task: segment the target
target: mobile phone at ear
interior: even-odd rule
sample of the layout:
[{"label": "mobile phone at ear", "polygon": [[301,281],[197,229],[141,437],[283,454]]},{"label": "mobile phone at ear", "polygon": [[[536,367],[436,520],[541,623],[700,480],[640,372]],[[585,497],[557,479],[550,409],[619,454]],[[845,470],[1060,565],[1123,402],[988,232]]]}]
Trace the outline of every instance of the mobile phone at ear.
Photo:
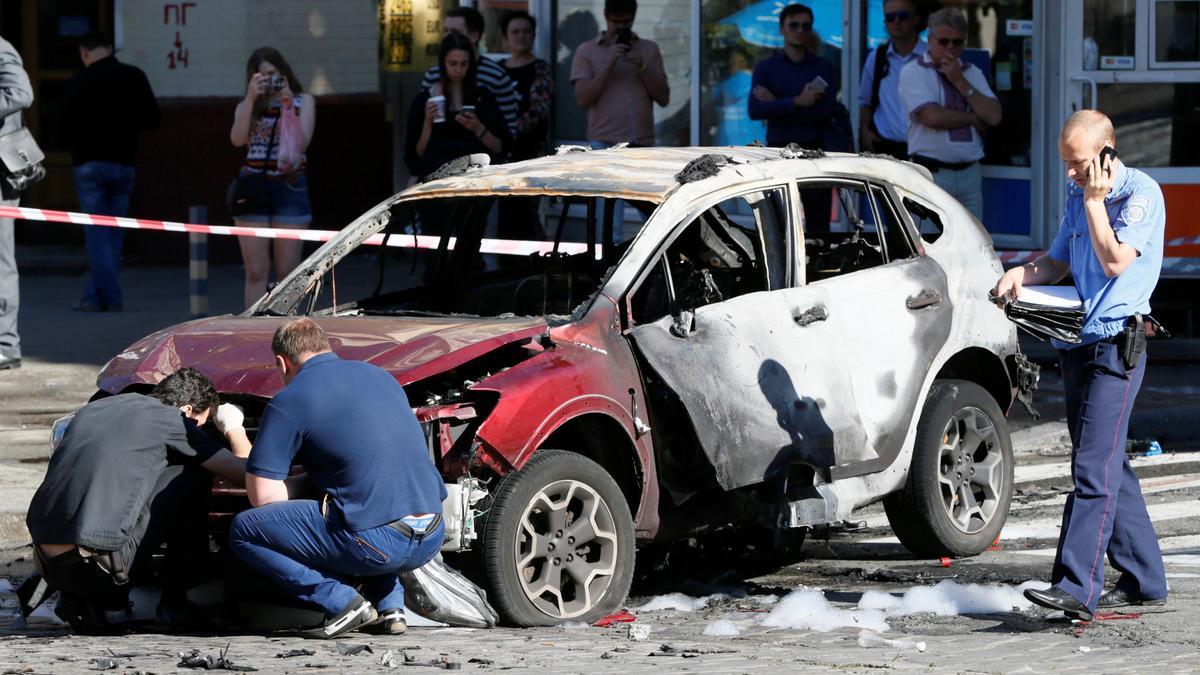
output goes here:
[{"label": "mobile phone at ear", "polygon": [[[1116,150],[1109,146],[1104,146],[1099,154],[1100,165],[1102,169],[1105,165],[1106,157],[1109,162],[1114,162],[1118,158],[1118,154]],[[1111,167],[1109,171],[1111,174]]]}]

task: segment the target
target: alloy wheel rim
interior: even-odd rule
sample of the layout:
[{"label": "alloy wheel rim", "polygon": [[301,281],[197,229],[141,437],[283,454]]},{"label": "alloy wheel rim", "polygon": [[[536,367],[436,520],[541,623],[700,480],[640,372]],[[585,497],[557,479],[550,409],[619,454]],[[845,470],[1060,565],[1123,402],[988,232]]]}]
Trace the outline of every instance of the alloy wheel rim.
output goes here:
[{"label": "alloy wheel rim", "polygon": [[555,619],[568,619],[586,614],[605,596],[616,570],[618,542],[614,517],[604,499],[590,485],[574,480],[561,480],[544,487],[531,498],[520,518],[514,550],[517,572],[524,594],[537,610]]},{"label": "alloy wheel rim", "polygon": [[969,406],[957,410],[944,429],[939,450],[938,476],[940,502],[954,527],[965,534],[976,534],[987,527],[998,512],[1006,481],[1002,448],[999,435],[992,420],[980,409]]}]

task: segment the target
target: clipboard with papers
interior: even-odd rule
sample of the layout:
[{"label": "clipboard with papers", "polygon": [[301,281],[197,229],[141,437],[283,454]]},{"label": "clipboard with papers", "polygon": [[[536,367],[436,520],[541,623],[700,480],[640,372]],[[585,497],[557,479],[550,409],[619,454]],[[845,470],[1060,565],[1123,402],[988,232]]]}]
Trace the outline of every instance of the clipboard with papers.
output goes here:
[{"label": "clipboard with papers", "polygon": [[1002,305],[1007,318],[1027,333],[1043,340],[1055,339],[1070,344],[1081,343],[1081,332],[1085,315],[1082,303],[1074,286],[1035,286],[1024,286],[1016,300],[1006,300]]}]

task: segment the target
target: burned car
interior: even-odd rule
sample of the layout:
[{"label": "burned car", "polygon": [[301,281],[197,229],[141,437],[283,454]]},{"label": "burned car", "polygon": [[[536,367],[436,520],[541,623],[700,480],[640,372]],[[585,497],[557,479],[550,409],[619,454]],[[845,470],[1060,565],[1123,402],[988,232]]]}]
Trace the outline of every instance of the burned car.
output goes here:
[{"label": "burned car", "polygon": [[[310,315],[324,327],[340,357],[368,361],[388,370],[405,387],[449,491],[445,551],[475,556],[491,601],[510,624],[533,625],[593,619],[619,608],[629,589],[638,545],[720,527],[762,527],[793,532],[846,519],[859,507],[882,500],[897,536],[915,554],[977,555],[996,539],[1009,509],[1014,464],[1005,413],[1032,383],[1012,325],[986,299],[1001,269],[984,229],[917,166],[887,158],[747,147],[580,150],[502,166],[460,166],[388,199],[347,226],[244,314],[191,321],[148,336],[108,362],[98,379],[101,394],[143,390],[180,366],[196,367],[212,379],[225,400],[246,406],[248,432],[281,382],[272,365],[269,339],[286,316]],[[233,494],[225,502],[231,512],[247,505]]]}]

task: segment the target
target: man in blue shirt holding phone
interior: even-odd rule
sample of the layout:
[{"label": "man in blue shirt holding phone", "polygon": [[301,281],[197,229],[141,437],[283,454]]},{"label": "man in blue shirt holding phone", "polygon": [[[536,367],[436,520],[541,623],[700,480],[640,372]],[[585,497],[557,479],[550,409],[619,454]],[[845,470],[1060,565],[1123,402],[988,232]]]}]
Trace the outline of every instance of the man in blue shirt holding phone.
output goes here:
[{"label": "man in blue shirt holding phone", "polygon": [[[1050,589],[1024,591],[1027,598],[1038,605],[1063,611],[1068,617],[1091,621],[1095,611],[1129,605],[1156,605],[1165,603],[1167,588],[1161,552],[1136,476],[1127,459],[1125,449],[1130,413],[1145,372],[1145,316],[1150,310],[1149,300],[1161,272],[1166,213],[1160,187],[1148,176],[1116,159],[1116,138],[1111,120],[1098,111],[1084,110],[1071,115],[1060,134],[1059,149],[1069,179],[1067,204],[1057,236],[1045,256],[1004,273],[993,291],[998,298],[1016,299],[1023,285],[1055,283],[1070,272],[1086,313],[1079,345],[1054,342],[1060,352],[1069,431],[1071,436],[1074,489],[1067,499]],[[1122,574],[1112,589],[1104,592],[1104,555]]]}]

